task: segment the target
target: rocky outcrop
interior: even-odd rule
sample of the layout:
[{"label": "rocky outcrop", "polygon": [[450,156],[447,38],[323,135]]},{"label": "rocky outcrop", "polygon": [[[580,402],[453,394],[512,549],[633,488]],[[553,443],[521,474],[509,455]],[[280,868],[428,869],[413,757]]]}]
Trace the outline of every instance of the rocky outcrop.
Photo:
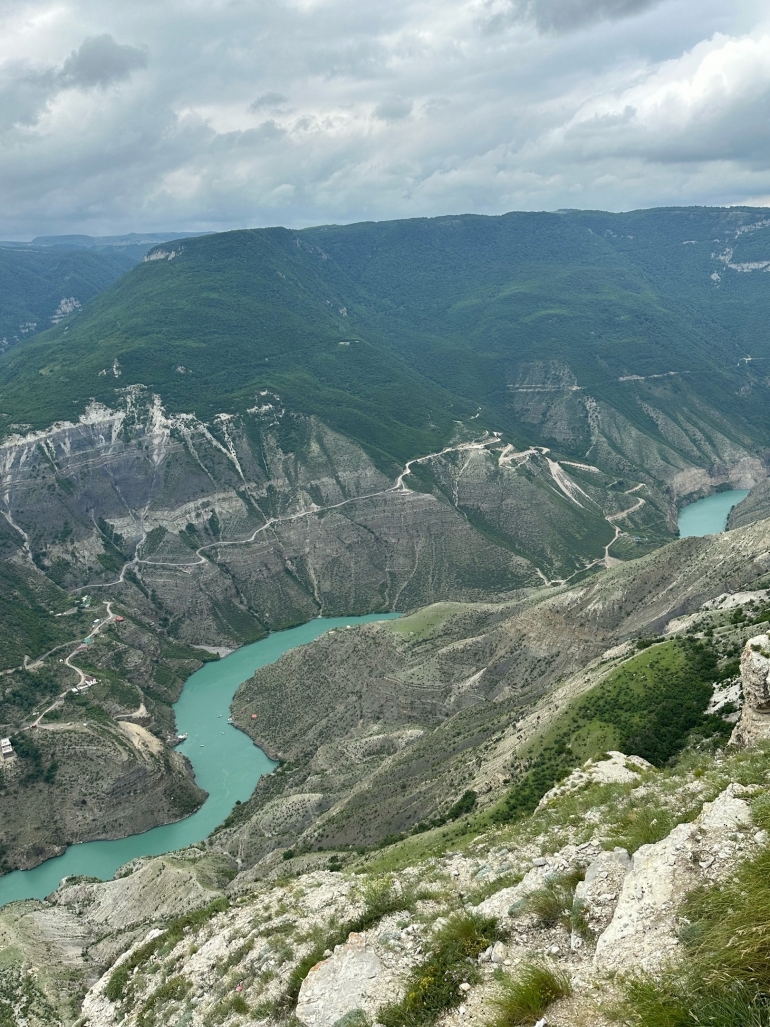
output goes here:
[{"label": "rocky outcrop", "polygon": [[589,759],[582,767],[576,769],[562,782],[551,789],[541,798],[538,809],[569,793],[591,784],[630,783],[638,780],[641,772],[652,769],[652,765],[644,758],[634,755],[627,755],[621,752],[611,750],[600,760]]},{"label": "rocky outcrop", "polygon": [[748,639],[743,650],[741,658],[741,679],[743,694],[743,705],[740,719],[731,736],[731,743],[746,746],[762,741],[770,740],[770,638],[766,633]]},{"label": "rocky outcrop", "polygon": [[81,923],[88,923],[96,931],[108,928],[122,930],[140,923],[174,918],[205,905],[222,892],[216,886],[224,887],[237,869],[226,856],[212,854],[184,860],[172,857],[149,859],[132,872],[108,882],[78,881],[70,882],[66,880],[50,899],[52,903],[77,915]]},{"label": "rocky outcrop", "polygon": [[[584,880],[578,883],[575,892],[573,910],[577,917],[584,916],[587,927],[594,936],[599,936],[608,926],[613,916],[624,880],[633,862],[627,850],[619,846],[610,851],[601,852],[586,869]],[[571,939],[571,948],[576,949],[582,947],[585,940],[578,929],[573,928]]]},{"label": "rocky outcrop", "polygon": [[688,892],[699,884],[715,881],[726,875],[737,859],[752,844],[747,834],[751,826],[750,806],[744,797],[754,791],[732,783],[712,802],[704,804],[702,811],[694,822],[678,824],[662,841],[641,846],[634,855],[631,867],[624,876],[620,895],[610,924],[597,940],[595,962],[601,970],[658,971],[675,955],[678,945],[676,916],[678,907]]}]

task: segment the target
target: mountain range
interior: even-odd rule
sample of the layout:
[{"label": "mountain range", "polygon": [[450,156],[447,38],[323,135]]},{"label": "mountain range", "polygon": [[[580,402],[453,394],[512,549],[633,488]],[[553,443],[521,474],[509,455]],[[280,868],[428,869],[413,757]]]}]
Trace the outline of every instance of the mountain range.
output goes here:
[{"label": "mountain range", "polygon": [[[173,706],[191,672],[219,654],[315,617],[398,611],[400,619],[330,634],[260,670],[240,687],[232,707],[234,723],[280,763],[198,850],[128,867],[125,887],[74,882],[47,902],[0,920],[0,960],[7,935],[23,982],[48,922],[55,950],[79,916],[83,941],[71,979],[57,968],[29,1007],[40,1022],[73,1022],[81,1013],[76,988],[90,986],[88,1022],[150,1025],[168,1000],[178,1023],[198,1022],[171,966],[137,971],[135,985],[110,968],[129,943],[138,969],[147,935],[176,911],[203,919],[162,927],[174,944],[243,896],[266,894],[262,882],[341,868],[374,875],[420,863],[480,837],[497,852],[500,832],[523,831],[552,788],[610,750],[638,758],[660,803],[670,769],[678,790],[694,787],[696,761],[722,760],[740,704],[737,657],[769,617],[770,531],[768,491],[770,220],[762,208],[670,208],[618,214],[586,211],[450,217],[303,229],[270,228],[158,240],[148,237],[39,239],[30,247],[0,247],[0,273],[19,285],[3,293],[0,316],[18,328],[0,360],[0,735],[10,737],[18,757],[0,776],[0,871],[33,867],[75,841],[118,837],[187,816],[205,798],[178,752]],[[677,513],[684,503],[732,486],[751,490],[719,537],[678,540]],[[259,978],[275,1021],[295,1010],[304,971],[283,948],[274,977]],[[247,1014],[221,993],[207,1023]],[[165,913],[154,913],[133,890],[136,874],[161,882],[142,886]],[[650,837],[662,845],[679,814],[668,811]],[[548,858],[578,837],[555,844],[547,829],[536,836]]]}]

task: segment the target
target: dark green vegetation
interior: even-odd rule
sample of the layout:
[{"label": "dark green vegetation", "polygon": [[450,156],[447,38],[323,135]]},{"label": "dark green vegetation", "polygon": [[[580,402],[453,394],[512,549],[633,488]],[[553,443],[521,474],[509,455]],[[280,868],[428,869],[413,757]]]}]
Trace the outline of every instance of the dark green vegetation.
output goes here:
[{"label": "dark green vegetation", "polygon": [[46,578],[23,566],[0,561],[0,623],[2,627],[0,634],[0,668],[4,669],[21,665],[25,655],[35,658],[63,641],[73,637],[72,625],[64,618],[57,618],[51,614],[62,612],[72,605],[70,597]]},{"label": "dark green vegetation", "polygon": [[566,973],[553,965],[543,961],[522,963],[512,975],[505,975],[500,982],[500,991],[494,1002],[497,1014],[493,1022],[493,1027],[518,1027],[523,1024],[529,1027],[539,1019],[551,1003],[561,998],[568,997],[572,991],[569,978]]},{"label": "dark green vegetation", "polygon": [[56,1022],[56,1012],[44,994],[28,974],[24,974],[18,966],[3,966],[3,973],[0,977],[0,1027],[17,1027],[21,1016],[25,1022],[36,1022],[46,1024]]},{"label": "dark green vegetation", "polygon": [[431,942],[431,952],[425,960],[414,968],[406,984],[405,994],[401,1001],[382,1008],[378,1013],[378,1021],[388,1027],[429,1027],[447,1010],[460,1004],[463,995],[459,988],[462,982],[475,983],[480,977],[477,960],[479,955],[498,938],[497,920],[472,912],[455,915],[437,932]]},{"label": "dark green vegetation", "polygon": [[[375,451],[400,460],[431,450],[448,438],[456,421],[482,411],[478,422],[582,456],[593,442],[582,390],[608,404],[648,439],[684,452],[693,445],[650,416],[642,403],[662,407],[673,425],[681,422],[687,407],[707,434],[725,434],[740,444],[759,437],[769,424],[763,379],[741,356],[764,357],[769,297],[760,276],[729,268],[770,249],[770,231],[758,210],[693,208],[644,211],[621,215],[585,212],[450,217],[294,231],[271,229],[228,233],[157,247],[166,257],[141,264],[98,298],[67,332],[60,326],[3,359],[0,402],[5,424],[18,420],[40,426],[79,413],[90,395],[114,405],[116,388],[139,380],[160,394],[169,411],[195,411],[200,416],[247,409],[259,388],[274,389],[291,408],[312,414]],[[118,361],[122,380],[100,373]]]},{"label": "dark green vegetation", "polygon": [[531,756],[524,752],[518,768],[518,779],[494,815],[499,823],[532,813],[545,792],[588,758],[610,748],[641,756],[656,766],[661,766],[681,751],[696,734],[706,737],[715,735],[725,741],[732,727],[720,716],[704,713],[713,692],[713,682],[720,678],[715,652],[705,644],[689,639],[667,642],[643,652],[625,663],[585,696],[575,701],[531,748]]},{"label": "dark green vegetation", "polygon": [[[72,314],[111,284],[133,266],[135,260],[121,253],[100,253],[83,250],[42,248],[5,248],[0,243],[0,353],[35,334],[51,327],[55,318],[62,322],[62,330],[72,325]],[[78,307],[65,302],[72,299],[77,300]]]},{"label": "dark green vegetation", "polygon": [[[690,1027],[694,1024],[712,1027],[764,1027],[770,1018],[770,852],[765,848],[759,855],[741,865],[731,881],[692,893],[681,910],[681,938],[686,958],[660,980],[641,977],[628,981],[626,1001],[616,1017],[633,1027]],[[755,818],[759,823],[770,824],[767,802],[765,798],[759,809],[755,808]]]}]

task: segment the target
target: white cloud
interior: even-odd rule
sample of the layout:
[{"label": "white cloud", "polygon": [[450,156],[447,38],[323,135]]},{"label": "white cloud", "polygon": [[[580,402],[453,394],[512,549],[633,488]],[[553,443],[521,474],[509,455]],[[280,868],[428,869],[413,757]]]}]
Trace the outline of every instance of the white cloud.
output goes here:
[{"label": "white cloud", "polygon": [[770,195],[770,33],[763,0],[699,0],[697,12],[688,0],[399,0],[388,3],[340,0],[265,0],[257,6],[198,0],[140,0],[107,8],[101,0],[7,0],[0,22],[0,237],[25,237],[62,231],[194,230],[274,223],[300,224],[445,213],[568,206],[627,208],[661,203],[739,202]]}]

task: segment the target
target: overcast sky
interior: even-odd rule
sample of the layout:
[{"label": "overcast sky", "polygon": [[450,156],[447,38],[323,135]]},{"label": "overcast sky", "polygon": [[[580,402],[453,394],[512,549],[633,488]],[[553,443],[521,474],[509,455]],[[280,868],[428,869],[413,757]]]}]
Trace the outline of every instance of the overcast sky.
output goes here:
[{"label": "overcast sky", "polygon": [[26,239],[38,234],[200,230],[276,224],[295,226],[464,212],[497,213],[515,209],[599,208],[617,210],[672,204],[764,204],[770,202],[770,0],[132,0],[121,4],[98,0],[2,0],[0,10],[0,239]]}]

